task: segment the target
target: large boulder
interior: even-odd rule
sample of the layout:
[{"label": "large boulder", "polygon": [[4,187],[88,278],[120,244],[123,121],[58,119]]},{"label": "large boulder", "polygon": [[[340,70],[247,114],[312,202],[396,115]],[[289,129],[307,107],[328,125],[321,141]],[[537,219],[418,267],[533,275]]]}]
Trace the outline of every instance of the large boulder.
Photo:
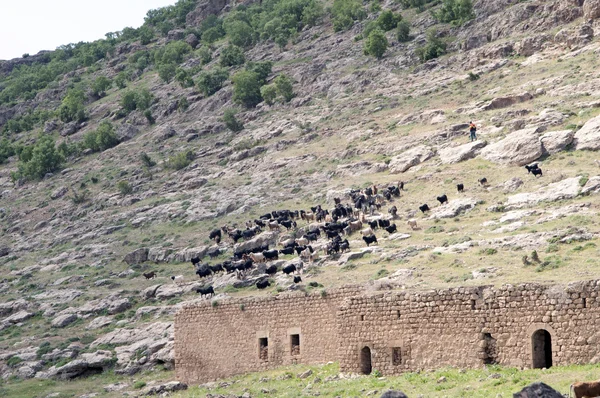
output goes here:
[{"label": "large boulder", "polygon": [[70,362],[65,365],[58,368],[51,368],[49,372],[51,377],[55,377],[61,379],[70,379],[87,373],[91,371],[103,371],[112,365],[114,361],[112,353],[108,351],[99,350],[94,353],[83,353],[80,358]]},{"label": "large boulder", "polygon": [[177,381],[173,381],[168,383],[152,386],[147,388],[143,390],[143,395],[156,395],[167,396],[165,395],[176,391],[187,390],[188,386],[185,384]]},{"label": "large boulder", "polygon": [[489,102],[481,107],[481,110],[485,111],[490,110],[499,109],[503,108],[527,101],[533,99],[533,95],[527,92],[521,94],[503,97],[494,98]]},{"label": "large boulder", "polygon": [[388,390],[382,394],[380,398],[408,398],[403,392],[395,390]]},{"label": "large boulder", "polygon": [[585,0],[583,7],[584,17],[586,20],[593,19],[600,17],[600,0]]},{"label": "large boulder", "polygon": [[519,392],[513,394],[513,398],[563,398],[563,395],[549,386],[544,383],[540,382],[536,382],[524,388]]},{"label": "large boulder", "polygon": [[116,133],[117,139],[121,142],[127,141],[135,137],[139,132],[139,128],[136,127],[129,123],[123,123],[117,127]]},{"label": "large boulder", "polygon": [[574,136],[574,130],[562,130],[560,131],[554,131],[548,132],[544,134],[540,137],[540,141],[543,147],[544,153],[553,154],[559,152],[563,150],[569,145],[573,142]]},{"label": "large boulder", "polygon": [[423,145],[420,145],[392,158],[389,164],[389,169],[390,173],[394,174],[398,173],[402,173],[415,166],[429,159],[436,154],[428,147]]},{"label": "large boulder", "polygon": [[505,204],[510,207],[519,207],[536,204],[540,202],[549,202],[574,198],[581,192],[580,177],[573,177],[554,183],[540,189],[534,193],[521,193],[510,196]]},{"label": "large boulder", "polygon": [[439,151],[439,156],[443,164],[448,164],[457,163],[463,161],[474,158],[479,152],[479,150],[488,144],[484,141],[475,141],[459,146],[445,148]]},{"label": "large boulder", "polygon": [[457,217],[459,214],[467,212],[474,208],[478,201],[477,199],[471,198],[461,198],[450,201],[448,203],[439,206],[432,209],[430,219],[451,218]]},{"label": "large boulder", "polygon": [[55,328],[63,328],[67,326],[77,320],[78,318],[76,314],[64,314],[58,316],[51,322],[51,326]]},{"label": "large boulder", "polygon": [[246,250],[250,250],[267,244],[271,247],[277,243],[278,233],[271,231],[266,231],[255,237],[247,241],[239,243],[234,245],[234,253],[238,253]]},{"label": "large boulder", "polygon": [[148,248],[141,248],[129,253],[124,257],[123,261],[129,265],[138,264],[142,263],[148,260],[148,256],[149,250]]},{"label": "large boulder", "polygon": [[490,161],[501,164],[523,166],[539,158],[543,153],[543,148],[539,138],[539,128],[530,128],[513,132],[500,141],[489,145],[481,150],[481,157]]},{"label": "large boulder", "polygon": [[575,133],[573,142],[574,144],[574,148],[578,150],[600,150],[600,116],[597,116],[587,121],[581,129]]}]

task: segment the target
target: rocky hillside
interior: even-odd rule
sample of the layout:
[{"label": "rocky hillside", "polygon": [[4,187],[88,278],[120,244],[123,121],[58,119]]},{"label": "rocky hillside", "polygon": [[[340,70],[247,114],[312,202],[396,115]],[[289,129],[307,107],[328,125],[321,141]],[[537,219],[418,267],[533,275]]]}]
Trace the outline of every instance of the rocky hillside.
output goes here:
[{"label": "rocky hillside", "polygon": [[[184,301],[279,293],[291,289],[325,289],[349,283],[368,283],[375,289],[417,289],[459,285],[571,281],[599,278],[597,212],[600,177],[595,153],[600,147],[600,74],[597,69],[600,44],[595,38],[600,2],[593,0],[548,1],[474,0],[473,18],[453,24],[440,22],[440,4],[411,9],[409,1],[357,4],[362,12],[338,13],[336,5],[307,1],[293,31],[284,29],[276,3],[262,4],[186,0],[171,8],[150,13],[145,26],[107,35],[107,39],[0,63],[0,219],[2,230],[0,237],[0,370],[3,378],[72,378],[115,367],[117,373],[132,375],[144,369],[173,368],[172,316]],[[268,265],[303,265],[301,284],[281,272],[270,277],[271,287],[258,291],[254,283],[265,278],[265,266],[255,264],[242,278],[225,272],[199,279],[190,261],[198,257],[204,265],[221,264],[237,252],[267,244],[274,250],[283,239],[298,238],[323,224],[297,219],[293,229],[264,230],[235,244],[224,232],[220,243],[209,240],[209,232],[225,226],[246,230],[246,223],[274,210],[334,209],[334,197],[351,206],[350,191],[377,186],[381,192],[404,181],[404,191],[363,216],[363,226],[376,219],[390,219],[397,231],[374,230],[379,244],[367,246],[358,231],[346,236],[350,249],[344,253],[327,252],[328,239],[324,234],[312,245],[316,252],[310,259],[286,254]],[[364,47],[387,9],[411,31],[406,38],[397,27],[384,33],[389,44],[381,58],[365,55]],[[194,290],[213,285],[216,297],[200,297]],[[469,143],[468,122],[476,123],[478,140]],[[523,166],[537,162],[543,175],[530,174]],[[442,49],[430,60],[426,48]],[[450,201],[444,205],[435,199],[445,193]],[[155,280],[142,276],[154,270]],[[430,212],[418,211],[427,202]],[[178,284],[170,278],[184,275]]]}]

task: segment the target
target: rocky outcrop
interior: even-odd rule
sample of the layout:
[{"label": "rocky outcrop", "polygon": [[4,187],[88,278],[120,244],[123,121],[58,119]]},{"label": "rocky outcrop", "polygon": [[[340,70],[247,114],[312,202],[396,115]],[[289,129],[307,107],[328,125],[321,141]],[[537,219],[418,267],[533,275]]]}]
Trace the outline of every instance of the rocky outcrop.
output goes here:
[{"label": "rocky outcrop", "polygon": [[122,142],[127,141],[135,137],[139,132],[139,128],[132,125],[132,124],[128,123],[124,123],[120,125],[117,128],[115,133],[119,141]]},{"label": "rocky outcrop", "polygon": [[544,383],[540,382],[536,382],[524,388],[520,391],[513,394],[513,398],[563,398],[563,395],[549,386]]},{"label": "rocky outcrop", "polygon": [[456,163],[470,159],[475,158],[482,148],[488,144],[484,141],[474,141],[463,145],[453,147],[449,147],[439,150],[439,156],[443,164],[451,164]]},{"label": "rocky outcrop", "polygon": [[255,237],[247,241],[239,243],[234,245],[234,253],[240,252],[253,249],[267,244],[272,247],[277,241],[278,235],[275,231],[266,231]]},{"label": "rocky outcrop", "polygon": [[423,145],[420,145],[405,152],[399,155],[393,157],[388,166],[390,173],[394,174],[398,173],[402,173],[415,166],[429,159],[436,154],[428,147]]},{"label": "rocky outcrop", "polygon": [[527,101],[533,99],[533,95],[527,92],[517,95],[502,97],[494,98],[488,103],[484,105],[479,109],[486,111],[503,108],[510,106]]},{"label": "rocky outcrop", "polygon": [[542,145],[544,153],[553,154],[562,151],[568,147],[573,141],[574,137],[574,130],[561,130],[559,131],[554,131],[548,132],[544,134],[540,137],[540,141]]},{"label": "rocky outcrop", "polygon": [[51,323],[51,326],[55,328],[64,328],[78,319],[77,315],[73,314],[63,314],[65,315],[60,315],[53,319]]},{"label": "rocky outcrop", "polygon": [[173,392],[178,391],[187,390],[188,386],[185,384],[177,381],[173,381],[167,383],[149,387],[143,390],[143,395],[149,396],[154,395],[158,395],[165,396]]},{"label": "rocky outcrop", "polygon": [[139,264],[144,262],[148,260],[149,249],[147,248],[141,248],[127,254],[123,259],[123,261],[129,265]]},{"label": "rocky outcrop", "polygon": [[542,145],[539,138],[539,128],[531,128],[516,131],[508,135],[503,139],[482,149],[480,156],[487,160],[497,163],[507,165],[515,165],[520,166],[525,165],[539,158],[544,153]]},{"label": "rocky outcrop", "polygon": [[600,150],[600,116],[596,116],[586,122],[582,128],[575,133],[573,143],[575,149],[580,150]]},{"label": "rocky outcrop", "polygon": [[585,0],[584,4],[583,5],[583,10],[584,16],[586,20],[595,19],[599,18],[600,16],[600,0]]},{"label": "rocky outcrop", "polygon": [[93,353],[84,353],[78,358],[58,368],[52,367],[41,376],[45,378],[49,377],[53,378],[66,379],[71,379],[78,376],[83,375],[89,372],[97,372],[105,370],[114,364],[113,354],[109,351],[100,350]]},{"label": "rocky outcrop", "polygon": [[458,199],[455,199],[443,205],[433,208],[431,211],[430,219],[450,218],[454,218],[460,214],[470,211],[474,208],[478,201],[477,199],[469,198],[462,198]]},{"label": "rocky outcrop", "polygon": [[388,390],[382,394],[380,398],[408,398],[403,392],[396,390]]},{"label": "rocky outcrop", "polygon": [[554,183],[542,188],[535,193],[522,193],[511,196],[507,199],[506,206],[513,208],[536,204],[540,202],[550,202],[554,201],[574,198],[579,194],[581,189],[579,177],[573,177]]}]

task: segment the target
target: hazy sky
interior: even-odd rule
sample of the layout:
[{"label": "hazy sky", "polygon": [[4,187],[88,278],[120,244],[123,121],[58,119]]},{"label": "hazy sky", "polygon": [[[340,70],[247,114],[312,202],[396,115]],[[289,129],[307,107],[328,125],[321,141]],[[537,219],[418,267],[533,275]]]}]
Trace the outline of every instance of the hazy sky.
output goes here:
[{"label": "hazy sky", "polygon": [[105,33],[119,31],[128,26],[137,27],[141,25],[148,10],[176,3],[176,0],[0,0],[0,59],[8,59],[20,57],[25,53],[34,54],[41,50],[52,50],[61,45],[83,41],[91,41],[103,38]]}]

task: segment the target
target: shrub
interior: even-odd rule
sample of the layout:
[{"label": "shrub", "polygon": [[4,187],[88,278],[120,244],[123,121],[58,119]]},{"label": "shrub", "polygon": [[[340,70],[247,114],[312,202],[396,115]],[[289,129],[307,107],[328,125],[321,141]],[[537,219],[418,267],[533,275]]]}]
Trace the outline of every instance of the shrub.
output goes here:
[{"label": "shrub", "polygon": [[223,120],[227,127],[228,128],[233,132],[237,132],[241,131],[244,127],[243,123],[241,122],[236,118],[237,110],[232,108],[228,108],[224,112]]},{"label": "shrub", "polygon": [[162,47],[154,52],[154,61],[156,65],[171,64],[180,64],[184,59],[185,55],[192,51],[192,49],[190,45],[182,41],[173,41]]},{"label": "shrub", "polygon": [[140,41],[142,45],[146,45],[150,43],[154,38],[154,32],[150,27],[146,26],[141,26],[138,30]]},{"label": "shrub", "polygon": [[122,108],[129,112],[136,110],[144,110],[150,107],[154,99],[152,95],[148,89],[142,89],[140,90],[131,90],[127,91],[122,95],[120,104]]},{"label": "shrub", "polygon": [[470,81],[475,81],[479,79],[480,79],[480,75],[471,71],[468,73],[468,77]]},{"label": "shrub", "polygon": [[86,189],[82,190],[78,192],[74,190],[73,191],[73,196],[71,196],[71,201],[75,204],[81,204],[87,201],[89,197],[90,191]]},{"label": "shrub", "polygon": [[280,74],[274,81],[276,88],[277,94],[282,96],[285,102],[288,102],[294,97],[292,80],[288,76],[284,74]]},{"label": "shrub", "polygon": [[3,138],[0,142],[0,164],[4,163],[10,157],[14,155],[15,155],[15,150],[13,145],[5,138]]},{"label": "shrub", "polygon": [[388,42],[384,32],[378,29],[374,29],[369,35],[366,41],[365,40],[364,51],[365,55],[372,55],[381,60],[388,46]]},{"label": "shrub", "polygon": [[432,59],[436,58],[446,53],[446,44],[441,39],[437,37],[437,31],[434,29],[429,29],[426,35],[427,42],[425,46],[417,48],[416,52],[422,62]]},{"label": "shrub", "polygon": [[406,42],[410,40],[410,25],[407,21],[403,20],[399,21],[401,22],[398,22],[396,33],[396,37],[399,42]]},{"label": "shrub", "polygon": [[229,72],[223,68],[218,67],[213,70],[201,73],[198,79],[197,85],[200,91],[204,93],[205,96],[209,96],[215,93],[221,89],[223,84],[229,77]]},{"label": "shrub", "polygon": [[440,8],[437,12],[432,12],[432,14],[439,22],[451,23],[454,25],[462,25],[467,21],[475,17],[471,0],[443,0],[442,6]]},{"label": "shrub", "polygon": [[208,29],[202,34],[201,39],[204,43],[211,44],[215,42],[225,36],[225,33],[223,29],[218,27],[213,27]]},{"label": "shrub", "polygon": [[60,154],[55,146],[55,141],[51,136],[42,134],[34,146],[24,149],[19,156],[21,161],[18,172],[13,176],[18,178],[22,177],[30,179],[41,179],[48,173],[52,173],[61,168],[64,159]]},{"label": "shrub", "polygon": [[260,90],[260,80],[257,73],[249,71],[240,71],[234,75],[232,79],[234,88],[233,93],[233,100],[238,103],[250,108],[255,106],[262,101]]},{"label": "shrub", "polygon": [[182,97],[178,102],[178,111],[181,113],[185,112],[189,107],[189,103],[186,97]]},{"label": "shrub", "polygon": [[106,77],[104,76],[98,76],[100,77],[96,78],[92,85],[92,90],[93,94],[99,97],[103,97],[106,95],[106,91],[112,86],[112,81]]},{"label": "shrub", "polygon": [[366,17],[366,13],[362,5],[362,2],[358,0],[334,0],[332,10],[334,32],[344,31],[348,29],[353,25],[355,20],[361,20]]},{"label": "shrub", "polygon": [[132,187],[129,183],[128,181],[122,180],[117,183],[117,187],[119,191],[122,196],[125,196],[132,193],[133,192],[133,188]]},{"label": "shrub", "polygon": [[243,51],[240,47],[230,44],[222,50],[220,58],[220,65],[226,67],[234,66],[243,64],[245,61],[245,57]]},{"label": "shrub", "polygon": [[258,76],[261,85],[266,84],[267,77],[272,73],[272,69],[273,63],[270,61],[265,61],[263,62],[249,62],[246,66],[247,71],[255,72]]},{"label": "shrub", "polygon": [[377,378],[382,377],[382,373],[378,370],[377,369],[373,369],[373,371],[371,373],[372,376],[377,377]]},{"label": "shrub", "polygon": [[83,142],[83,146],[90,149],[95,152],[99,152],[113,147],[117,145],[119,141],[114,131],[113,125],[109,122],[105,121],[100,124],[96,130],[88,132],[84,137]]},{"label": "shrub", "polygon": [[23,361],[22,359],[16,356],[12,356],[14,357],[9,358],[6,363],[8,367],[14,368]]},{"label": "shrub", "polygon": [[270,84],[268,85],[262,86],[260,90],[263,100],[269,105],[273,105],[277,96],[277,89],[275,84]]},{"label": "shrub", "polygon": [[195,84],[194,83],[193,79],[189,76],[189,73],[184,69],[180,68],[176,70],[175,77],[176,81],[180,84],[182,88],[186,88],[191,87]]},{"label": "shrub", "polygon": [[86,119],[84,104],[85,100],[85,95],[83,91],[78,89],[69,90],[66,96],[63,100],[59,109],[59,116],[61,120],[66,123],[73,121],[81,122]]},{"label": "shrub", "polygon": [[389,31],[396,28],[398,23],[402,20],[402,16],[399,14],[395,14],[390,10],[384,10],[379,16],[376,21],[378,26],[385,32]]},{"label": "shrub", "polygon": [[229,38],[230,43],[236,46],[247,48],[251,46],[254,42],[254,35],[255,33],[252,27],[246,22],[237,20],[225,25],[225,29],[227,34]]},{"label": "shrub", "polygon": [[196,52],[196,53],[202,65],[208,64],[211,61],[212,57],[212,52],[207,46],[203,46],[201,47]]},{"label": "shrub", "polygon": [[190,150],[182,152],[177,154],[170,157],[166,163],[166,167],[176,170],[180,170],[188,166],[193,161],[194,157],[194,153]]},{"label": "shrub", "polygon": [[116,86],[120,89],[124,89],[127,85],[127,80],[128,80],[127,76],[125,72],[120,72],[117,76],[114,81]]},{"label": "shrub", "polygon": [[148,109],[144,111],[144,115],[147,120],[151,126],[155,124],[155,118],[154,118],[150,109]]},{"label": "shrub", "polygon": [[161,64],[158,68],[158,73],[160,78],[166,83],[170,83],[173,78],[175,77],[177,70],[177,68],[175,64],[169,63],[167,64]]},{"label": "shrub", "polygon": [[133,384],[133,388],[136,389],[140,389],[146,386],[146,382],[142,381],[143,380],[138,380]]},{"label": "shrub", "polygon": [[45,341],[41,343],[36,352],[36,357],[37,359],[41,359],[43,355],[44,355],[52,351],[53,349],[50,343],[51,342]]},{"label": "shrub", "polygon": [[156,163],[147,153],[143,152],[142,152],[140,156],[140,158],[142,162],[147,168],[151,168],[155,166],[157,164]]}]

